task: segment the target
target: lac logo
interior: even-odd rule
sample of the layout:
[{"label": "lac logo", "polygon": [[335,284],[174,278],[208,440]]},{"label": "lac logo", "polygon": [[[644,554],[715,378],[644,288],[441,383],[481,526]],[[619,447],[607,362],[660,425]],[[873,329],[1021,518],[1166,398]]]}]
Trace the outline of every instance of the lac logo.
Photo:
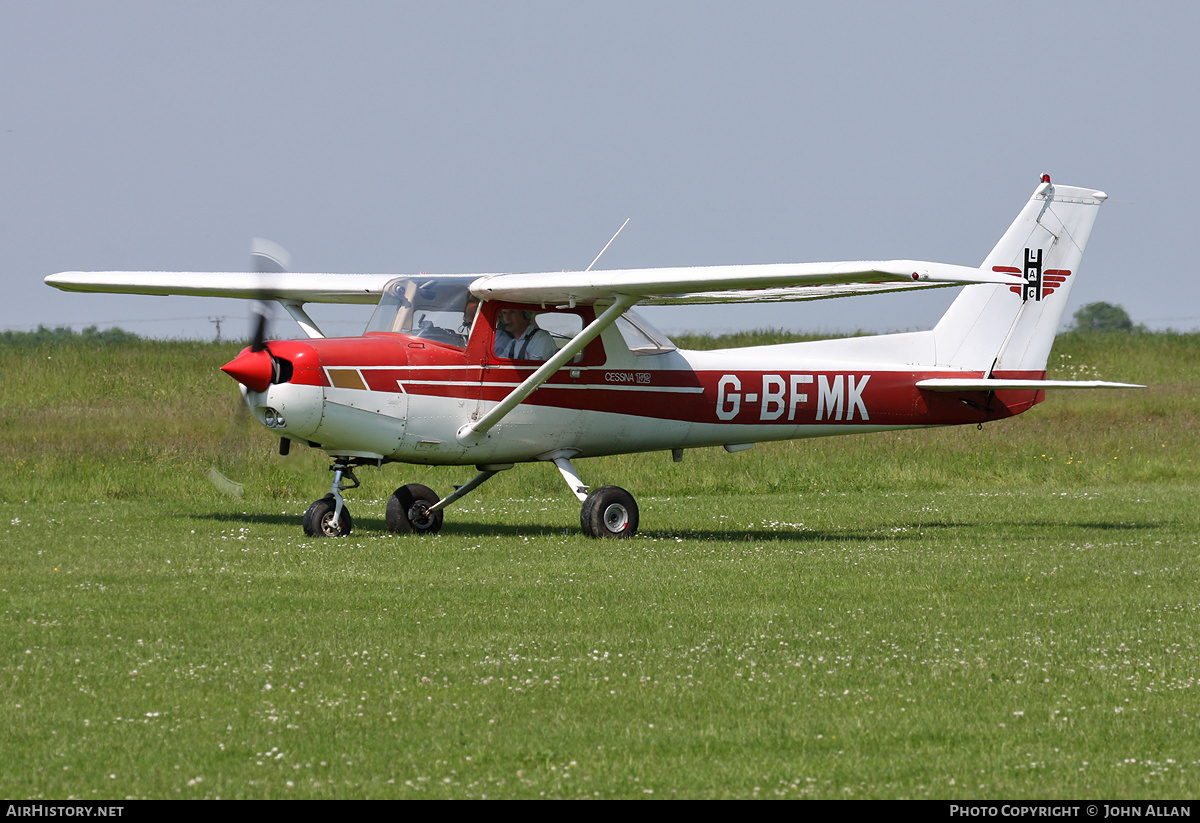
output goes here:
[{"label": "lac logo", "polygon": [[1025,282],[1022,286],[1013,285],[1008,288],[1011,292],[1022,295],[1023,301],[1040,301],[1051,294],[1065,283],[1067,277],[1071,275],[1070,270],[1058,269],[1047,269],[1043,271],[1043,250],[1026,248],[1024,270],[1008,266],[994,266],[992,271],[1020,276]]}]

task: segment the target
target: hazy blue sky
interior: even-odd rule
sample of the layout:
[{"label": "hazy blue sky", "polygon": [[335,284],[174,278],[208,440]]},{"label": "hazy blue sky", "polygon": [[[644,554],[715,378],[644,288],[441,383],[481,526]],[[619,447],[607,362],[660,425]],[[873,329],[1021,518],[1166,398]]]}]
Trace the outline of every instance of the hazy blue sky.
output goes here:
[{"label": "hazy blue sky", "polygon": [[[601,261],[600,268],[911,257],[977,266],[1047,171],[1058,182],[1108,191],[1068,312],[1084,302],[1114,301],[1150,327],[1200,328],[1193,249],[1196,230],[1200,3],[623,3],[19,2],[0,4],[0,268],[8,297],[0,306],[0,329],[114,323],[155,336],[212,336],[211,315],[229,316],[226,333],[245,334],[246,306],[238,301],[72,295],[43,286],[43,276],[64,269],[240,270],[247,267],[250,238],[266,236],[290,250],[295,270],[402,273],[583,269],[627,216],[633,221]],[[872,297],[765,308],[677,309],[651,316],[665,328],[905,329],[930,326],[949,299],[946,291],[898,298]],[[357,334],[370,312],[366,309],[315,308],[333,333]],[[285,317],[280,332],[300,334]]]}]

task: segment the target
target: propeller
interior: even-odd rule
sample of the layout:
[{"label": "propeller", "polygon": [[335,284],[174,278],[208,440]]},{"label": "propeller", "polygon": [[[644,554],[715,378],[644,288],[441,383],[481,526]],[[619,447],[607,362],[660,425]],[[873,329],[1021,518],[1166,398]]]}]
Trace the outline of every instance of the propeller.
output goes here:
[{"label": "propeller", "polygon": [[[268,336],[272,313],[272,302],[266,296],[266,290],[262,285],[270,274],[287,273],[290,257],[285,249],[273,242],[262,238],[253,238],[251,245],[251,271],[259,286],[259,298],[254,302],[252,310],[252,333],[249,350],[223,366],[222,370],[248,389],[265,392],[277,375],[278,367],[268,347]],[[222,456],[243,450],[244,436],[239,436],[238,431],[247,428],[248,413],[240,396],[221,449]],[[215,487],[230,497],[239,498],[244,495],[244,485],[227,477],[214,465],[208,470],[208,477]]]},{"label": "propeller", "polygon": [[[290,257],[282,247],[271,241],[261,238],[253,238],[251,245],[251,253],[252,271],[259,275],[270,274],[287,273]],[[261,351],[267,348],[266,337],[270,317],[272,313],[271,302],[261,297],[254,303],[254,311],[256,318],[251,344],[252,351]],[[258,277],[260,283],[264,278]]]},{"label": "propeller", "polygon": [[[278,377],[278,365],[268,349],[268,330],[272,313],[271,301],[267,300],[264,288],[259,288],[259,298],[254,302],[252,332],[250,350],[223,366],[222,370],[247,388],[260,392],[265,391]],[[260,284],[268,275],[288,272],[289,254],[277,244],[262,238],[254,238],[251,247],[251,259],[252,269]]]}]

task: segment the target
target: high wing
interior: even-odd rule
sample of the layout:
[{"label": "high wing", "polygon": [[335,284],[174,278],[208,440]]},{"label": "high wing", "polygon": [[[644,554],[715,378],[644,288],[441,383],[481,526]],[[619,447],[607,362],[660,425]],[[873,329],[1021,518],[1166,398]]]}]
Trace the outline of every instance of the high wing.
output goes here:
[{"label": "high wing", "polygon": [[982,283],[1013,284],[1012,277],[985,271],[979,268],[910,260],[786,264],[748,265],[485,275],[471,285],[471,291],[482,299],[532,303],[590,303],[623,295],[637,298],[642,305],[699,303],[803,301],[876,292]]},{"label": "high wing", "polygon": [[106,272],[63,272],[45,277],[46,284],[65,291],[160,295],[181,295],[276,300],[300,303],[328,303],[373,304],[377,303],[385,285],[397,275],[383,274],[220,272],[160,272],[110,271]]},{"label": "high wing", "polygon": [[[470,290],[483,299],[530,303],[591,303],[625,294],[645,304],[800,301],[878,292],[981,283],[1013,283],[1012,278],[969,267],[919,261],[897,260],[824,263],[781,264],[504,274],[479,274]],[[183,295],[276,300],[293,303],[342,303],[375,304],[393,274],[198,272],[63,272],[45,277],[46,284],[67,291],[162,295]]]}]

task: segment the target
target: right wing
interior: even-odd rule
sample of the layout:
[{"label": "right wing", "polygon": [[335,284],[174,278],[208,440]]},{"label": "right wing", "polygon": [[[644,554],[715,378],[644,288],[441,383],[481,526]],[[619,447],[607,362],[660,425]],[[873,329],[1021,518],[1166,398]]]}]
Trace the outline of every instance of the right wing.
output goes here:
[{"label": "right wing", "polygon": [[908,260],[745,265],[483,275],[471,285],[471,291],[482,299],[529,303],[590,303],[612,299],[619,295],[637,297],[642,305],[703,303],[800,301],[887,291],[984,283],[1012,284],[1012,278],[971,267]]}]

